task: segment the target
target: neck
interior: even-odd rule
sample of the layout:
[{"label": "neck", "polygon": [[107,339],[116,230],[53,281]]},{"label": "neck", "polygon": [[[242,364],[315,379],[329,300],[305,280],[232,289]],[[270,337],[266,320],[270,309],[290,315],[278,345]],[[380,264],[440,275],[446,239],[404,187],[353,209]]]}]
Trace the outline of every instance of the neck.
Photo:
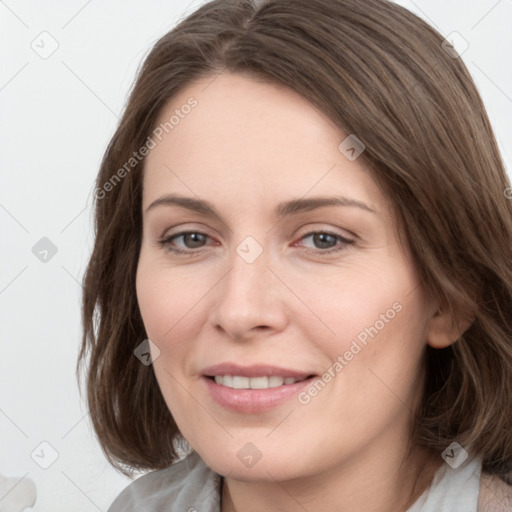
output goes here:
[{"label": "neck", "polygon": [[364,510],[368,512],[405,512],[419,497],[431,483],[435,473],[443,461],[420,446],[408,455],[405,445],[399,454],[383,450],[365,454],[358,453],[357,457],[338,466],[326,468],[323,472],[286,481],[271,480],[254,482],[248,481],[239,481],[227,478],[223,480],[221,512],[259,512],[263,510],[279,510],[283,512],[304,512],[304,510],[322,510],[326,512],[351,512],[355,510]]}]

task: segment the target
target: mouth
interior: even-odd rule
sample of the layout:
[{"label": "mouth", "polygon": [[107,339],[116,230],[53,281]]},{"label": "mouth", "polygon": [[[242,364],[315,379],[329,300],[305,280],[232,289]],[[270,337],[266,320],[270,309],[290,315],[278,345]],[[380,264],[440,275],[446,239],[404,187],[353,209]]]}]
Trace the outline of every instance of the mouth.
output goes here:
[{"label": "mouth", "polygon": [[233,389],[250,389],[257,390],[275,388],[285,385],[286,386],[301,382],[307,379],[314,377],[314,375],[310,375],[302,378],[286,377],[276,376],[278,375],[251,377],[236,375],[217,375],[213,376],[206,376],[217,384]]},{"label": "mouth", "polygon": [[256,365],[245,367],[229,363],[208,367],[203,372],[202,376],[209,395],[217,404],[228,410],[240,413],[253,413],[264,412],[280,405],[296,396],[301,390],[315,379],[317,375],[312,373],[290,369],[265,365]]}]

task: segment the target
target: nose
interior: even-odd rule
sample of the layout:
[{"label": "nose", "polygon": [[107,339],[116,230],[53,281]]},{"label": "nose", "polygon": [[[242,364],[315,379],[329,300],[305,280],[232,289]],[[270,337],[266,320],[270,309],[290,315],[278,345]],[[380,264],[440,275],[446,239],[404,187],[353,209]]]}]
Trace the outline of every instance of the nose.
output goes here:
[{"label": "nose", "polygon": [[270,335],[285,329],[288,319],[284,302],[286,298],[286,288],[269,266],[266,252],[264,251],[255,261],[249,262],[236,253],[232,256],[230,269],[215,288],[212,297],[213,306],[210,318],[215,328],[236,341],[245,341],[255,336]]}]

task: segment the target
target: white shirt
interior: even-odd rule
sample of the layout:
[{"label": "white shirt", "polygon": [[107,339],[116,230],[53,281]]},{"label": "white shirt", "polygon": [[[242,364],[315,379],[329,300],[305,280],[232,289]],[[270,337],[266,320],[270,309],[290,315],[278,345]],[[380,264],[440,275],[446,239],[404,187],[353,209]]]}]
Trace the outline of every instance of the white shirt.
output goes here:
[{"label": "white shirt", "polygon": [[[222,477],[209,468],[194,450],[188,456],[165,469],[145,474],[127,486],[118,496],[109,508],[107,512],[220,512]],[[438,469],[431,485],[406,512],[477,512],[482,462],[479,458],[467,460],[455,470],[445,463]]]}]

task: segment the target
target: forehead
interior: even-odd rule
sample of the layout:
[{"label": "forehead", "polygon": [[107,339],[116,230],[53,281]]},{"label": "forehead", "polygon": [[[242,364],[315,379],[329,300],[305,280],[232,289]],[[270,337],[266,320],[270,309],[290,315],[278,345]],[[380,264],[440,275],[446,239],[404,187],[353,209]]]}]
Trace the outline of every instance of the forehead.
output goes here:
[{"label": "forehead", "polygon": [[171,99],[160,112],[156,126],[162,128],[161,140],[154,138],[156,144],[145,161],[144,194],[144,205],[156,198],[159,193],[173,191],[204,196],[225,196],[232,189],[232,200],[248,200],[275,195],[302,196],[308,193],[327,194],[336,191],[341,194],[350,194],[377,207],[384,200],[377,186],[364,166],[362,157],[352,161],[338,147],[349,136],[300,94],[281,84],[265,83],[246,76],[229,73],[224,73],[192,82]]}]

